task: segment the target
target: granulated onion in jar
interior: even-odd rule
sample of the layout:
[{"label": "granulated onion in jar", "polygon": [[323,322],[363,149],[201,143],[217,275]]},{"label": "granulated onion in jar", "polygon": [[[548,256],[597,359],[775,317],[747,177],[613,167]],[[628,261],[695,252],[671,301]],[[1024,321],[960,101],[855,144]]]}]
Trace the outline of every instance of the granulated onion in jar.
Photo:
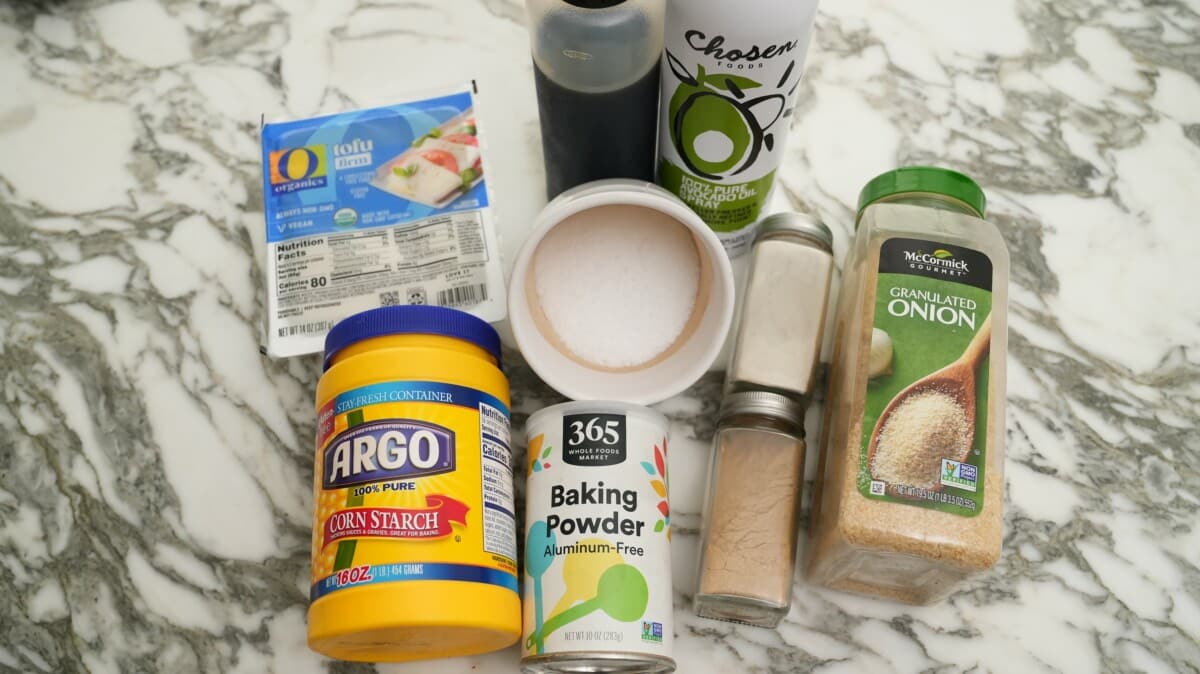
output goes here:
[{"label": "granulated onion in jar", "polygon": [[823,441],[814,495],[807,568],[809,580],[834,588],[912,603],[928,603],[946,596],[967,576],[993,567],[1002,552],[1004,416],[1008,252],[998,231],[983,219],[984,192],[966,176],[942,169],[915,167],[886,173],[869,182],[860,197],[858,232],[847,261],[835,327],[835,350],[830,373]]}]

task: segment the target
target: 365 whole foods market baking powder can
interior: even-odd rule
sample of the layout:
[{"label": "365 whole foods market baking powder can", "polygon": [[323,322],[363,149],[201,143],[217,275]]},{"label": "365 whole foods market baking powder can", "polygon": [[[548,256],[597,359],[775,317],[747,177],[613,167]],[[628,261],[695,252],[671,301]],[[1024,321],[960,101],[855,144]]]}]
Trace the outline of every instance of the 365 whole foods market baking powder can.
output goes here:
[{"label": "365 whole foods market baking powder can", "polygon": [[549,407],[530,416],[526,427],[528,443],[522,671],[528,672],[674,672],[671,573],[669,546],[671,534],[667,468],[668,422],[662,415],[647,408],[620,402],[574,402]]},{"label": "365 whole foods market baking powder can", "polygon": [[464,312],[433,306],[393,306],[360,313],[337,324],[326,338],[325,370],[318,385],[311,599],[308,616],[308,645],[319,653],[344,660],[395,661],[479,653],[510,646],[520,635],[515,522],[509,442],[509,386],[499,367],[500,339],[489,324]]}]

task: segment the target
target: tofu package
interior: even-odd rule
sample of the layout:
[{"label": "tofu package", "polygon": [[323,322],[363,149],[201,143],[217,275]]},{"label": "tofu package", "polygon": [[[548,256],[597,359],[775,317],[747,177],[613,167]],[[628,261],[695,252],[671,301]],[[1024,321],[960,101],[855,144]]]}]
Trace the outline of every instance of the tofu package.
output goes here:
[{"label": "tofu package", "polygon": [[468,86],[420,100],[300,120],[264,124],[261,133],[266,231],[268,306],[266,350],[274,358],[321,352],[326,331],[342,318],[374,307],[402,304],[427,304],[459,308],[492,323],[506,316],[505,288],[486,176],[485,146],[475,106],[475,86]]}]

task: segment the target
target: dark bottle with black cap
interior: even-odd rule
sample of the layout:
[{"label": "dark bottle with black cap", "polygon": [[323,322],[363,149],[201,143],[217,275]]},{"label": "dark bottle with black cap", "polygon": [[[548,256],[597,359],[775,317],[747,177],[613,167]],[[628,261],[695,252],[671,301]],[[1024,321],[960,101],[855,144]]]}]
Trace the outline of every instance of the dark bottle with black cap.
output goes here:
[{"label": "dark bottle with black cap", "polygon": [[653,181],[656,154],[659,84],[659,63],[662,51],[664,0],[528,0],[527,6],[549,199],[578,184],[605,178],[630,178]]}]

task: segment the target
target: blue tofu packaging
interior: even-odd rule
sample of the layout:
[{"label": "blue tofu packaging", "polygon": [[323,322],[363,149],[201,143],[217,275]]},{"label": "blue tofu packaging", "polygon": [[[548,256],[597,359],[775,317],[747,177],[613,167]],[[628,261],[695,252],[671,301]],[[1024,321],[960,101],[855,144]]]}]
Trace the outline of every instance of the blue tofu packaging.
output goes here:
[{"label": "blue tofu packaging", "polygon": [[474,85],[470,85],[412,101],[306,119],[264,124],[261,135],[267,260],[268,311],[266,349],[275,358],[320,352],[327,329],[342,318],[374,307],[403,304],[427,304],[459,308],[492,323],[506,316],[505,288],[487,179],[485,147],[477,114]]}]

